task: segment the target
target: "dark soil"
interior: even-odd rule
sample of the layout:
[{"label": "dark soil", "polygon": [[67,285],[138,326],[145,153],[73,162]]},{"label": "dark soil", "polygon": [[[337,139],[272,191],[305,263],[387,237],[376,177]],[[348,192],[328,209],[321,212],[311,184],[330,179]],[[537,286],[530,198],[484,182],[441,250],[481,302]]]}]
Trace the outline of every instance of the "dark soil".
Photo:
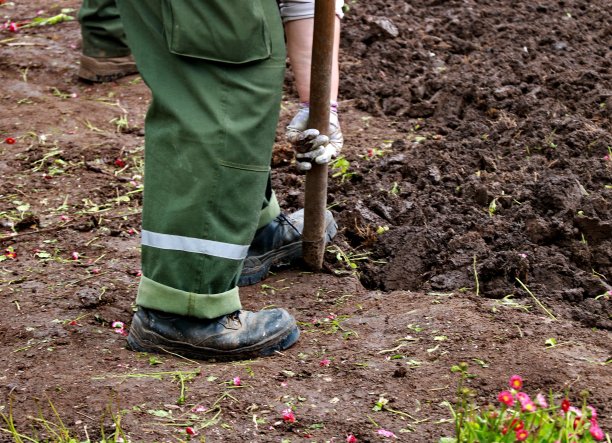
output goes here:
[{"label": "dark soil", "polygon": [[[376,429],[392,430],[402,442],[434,442],[453,433],[449,410],[441,402],[454,400],[457,379],[450,367],[468,361],[478,404],[493,403],[512,373],[524,376],[528,393],[553,391],[579,404],[581,392],[587,390],[605,431],[612,430],[612,338],[612,11],[606,0],[546,0],[541,2],[432,0],[426,2],[375,0],[350,3],[342,38],[341,118],[346,141],[344,167],[330,170],[329,203],[342,229],[327,252],[324,273],[303,273],[298,266],[278,271],[261,284],[241,289],[243,305],[254,310],[273,305],[287,307],[302,325],[303,336],[296,346],[276,357],[232,364],[192,362],[172,355],[144,355],[125,350],[125,337],[114,332],[111,322],[122,321],[129,328],[139,276],[139,236],[144,124],[149,92],[137,75],[107,84],[89,85],[76,79],[81,39],[77,22],[0,33],[0,136],[17,142],[0,144],[0,220],[5,258],[0,264],[0,413],[12,416],[18,432],[38,440],[59,441],[46,424],[61,422],[76,439],[97,441],[112,432],[113,417],[121,416],[120,427],[132,442],[185,441],[187,425],[199,430],[198,441],[342,441],[352,433],[362,442],[382,440]],[[296,174],[282,129],[295,109],[296,96],[288,81],[273,164],[276,193],[287,212],[303,206],[303,175]],[[60,13],[57,1],[35,0],[0,4],[3,20],[21,21]],[[293,405],[298,422],[282,423],[281,410]],[[395,412],[371,410],[382,395]],[[10,434],[0,430],[0,441],[14,441]],[[230,386],[235,376],[242,378],[242,388]],[[67,0],[60,7],[78,7],[79,1]],[[186,388],[184,403],[179,402],[181,381]]]}]

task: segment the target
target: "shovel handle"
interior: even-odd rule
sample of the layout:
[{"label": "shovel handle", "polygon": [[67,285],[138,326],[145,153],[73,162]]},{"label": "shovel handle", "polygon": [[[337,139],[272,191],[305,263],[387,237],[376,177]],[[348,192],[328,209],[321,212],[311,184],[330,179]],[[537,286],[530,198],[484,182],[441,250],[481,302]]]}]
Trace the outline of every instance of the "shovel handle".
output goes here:
[{"label": "shovel handle", "polygon": [[[315,0],[315,10],[310,87],[310,106],[308,127],[316,129],[322,134],[329,135],[330,101],[335,23],[335,0]],[[307,172],[305,190],[304,227],[302,240],[303,244],[303,259],[307,267],[314,271],[319,271],[322,267],[325,248],[325,214],[327,199],[327,185],[328,169],[326,164],[317,164],[313,162],[312,169]]]}]

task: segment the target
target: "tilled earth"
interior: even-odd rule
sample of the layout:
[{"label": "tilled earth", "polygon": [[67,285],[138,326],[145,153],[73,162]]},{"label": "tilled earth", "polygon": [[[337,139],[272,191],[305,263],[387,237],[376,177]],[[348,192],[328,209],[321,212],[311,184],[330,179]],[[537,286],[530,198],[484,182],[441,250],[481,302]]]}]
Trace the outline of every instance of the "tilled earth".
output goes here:
[{"label": "tilled earth", "polygon": [[[478,404],[493,402],[511,374],[523,375],[528,393],[555,391],[578,403],[582,391],[588,390],[605,432],[612,430],[611,342],[612,316],[612,78],[612,10],[606,0],[567,0],[532,2],[431,0],[426,2],[375,0],[368,2],[352,1],[343,26],[340,111],[346,142],[342,159],[330,171],[329,204],[342,230],[327,251],[323,274],[304,273],[298,265],[278,271],[262,283],[241,290],[244,306],[255,310],[273,305],[287,307],[301,324],[303,336],[296,346],[276,357],[232,364],[193,362],[170,355],[153,356],[126,351],[124,337],[113,330],[112,322],[121,321],[129,328],[139,276],[139,231],[143,172],[144,118],[150,94],[138,75],[107,84],[86,84],[76,78],[81,41],[77,22],[0,32],[0,218],[4,259],[0,263],[0,413],[13,418],[17,431],[36,440],[59,441],[55,425],[81,440],[98,441],[118,427],[134,442],[185,441],[187,425],[199,432],[196,441],[344,441],[348,433],[365,442],[383,440],[376,432],[380,427],[394,432],[400,442],[434,442],[453,431],[445,401],[454,401],[457,378],[449,369],[463,360],[469,364]],[[294,111],[296,100],[289,73],[273,163],[275,191],[287,212],[302,207],[304,177],[295,172],[282,129]],[[62,7],[78,8],[78,1],[1,2],[2,23],[58,14]],[[298,421],[284,424],[280,415],[291,405]],[[380,397],[388,398],[391,411],[372,411]],[[0,429],[0,441],[15,441],[10,434]],[[242,387],[232,386],[232,378],[241,377]]]}]

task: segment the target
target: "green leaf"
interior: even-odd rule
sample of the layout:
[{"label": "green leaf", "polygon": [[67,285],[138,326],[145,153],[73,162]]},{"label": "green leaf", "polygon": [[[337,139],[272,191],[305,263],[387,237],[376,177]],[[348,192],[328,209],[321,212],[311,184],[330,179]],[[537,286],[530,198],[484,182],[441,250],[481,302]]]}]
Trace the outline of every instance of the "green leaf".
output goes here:
[{"label": "green leaf", "polygon": [[555,338],[550,338],[545,341],[545,345],[548,347],[552,347],[556,346],[558,342],[557,341]]},{"label": "green leaf", "polygon": [[164,418],[171,416],[171,411],[161,410],[147,410],[147,414],[148,412],[149,414],[157,417]]}]

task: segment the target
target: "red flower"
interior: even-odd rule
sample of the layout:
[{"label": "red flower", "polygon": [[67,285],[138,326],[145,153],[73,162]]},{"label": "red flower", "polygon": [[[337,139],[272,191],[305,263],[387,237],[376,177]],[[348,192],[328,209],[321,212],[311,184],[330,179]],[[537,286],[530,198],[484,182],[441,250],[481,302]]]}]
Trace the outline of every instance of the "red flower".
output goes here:
[{"label": "red flower", "polygon": [[290,423],[294,423],[296,420],[295,414],[294,413],[292,409],[288,408],[282,411],[282,419],[286,422]]},{"label": "red flower", "polygon": [[16,140],[15,139],[11,137],[7,137],[5,140],[6,145],[7,144],[11,144],[9,145],[15,144]]},{"label": "red flower", "polygon": [[520,420],[516,419],[513,419],[510,425],[510,428],[516,431],[524,429],[524,422]]},{"label": "red flower", "polygon": [[509,384],[510,388],[517,390],[519,390],[523,387],[523,382],[522,378],[518,375],[514,375],[510,377]]},{"label": "red flower", "polygon": [[121,168],[125,166],[126,164],[126,163],[123,159],[119,158],[117,158],[114,162],[114,163],[116,166]]},{"label": "red flower", "polygon": [[498,395],[498,400],[502,403],[510,407],[514,405],[514,398],[511,392],[507,391],[501,391]]},{"label": "red flower", "polygon": [[526,440],[529,435],[528,431],[524,429],[518,429],[515,434],[517,442],[518,441],[522,441]]},{"label": "red flower", "polygon": [[568,399],[566,398],[562,401],[561,405],[561,409],[565,412],[569,412],[568,411],[570,407],[570,403]]}]

